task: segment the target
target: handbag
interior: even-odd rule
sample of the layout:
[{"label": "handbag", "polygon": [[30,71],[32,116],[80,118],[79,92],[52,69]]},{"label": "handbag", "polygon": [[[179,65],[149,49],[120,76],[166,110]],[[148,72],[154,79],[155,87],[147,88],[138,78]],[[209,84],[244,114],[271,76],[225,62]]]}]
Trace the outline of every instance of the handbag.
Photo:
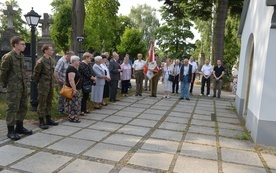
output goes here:
[{"label": "handbag", "polygon": [[[61,95],[66,98],[68,99],[72,99],[73,97],[73,88],[69,87],[68,86],[64,84],[60,91],[60,95]],[[77,85],[78,84],[80,80],[78,80],[77,84],[76,82],[76,87]]]},{"label": "handbag", "polygon": [[176,76],[170,75],[169,76],[168,80],[172,82],[174,81],[175,77]]},{"label": "handbag", "polygon": [[88,85],[84,85],[82,88],[84,93],[90,93],[92,90],[92,85],[90,84]]}]

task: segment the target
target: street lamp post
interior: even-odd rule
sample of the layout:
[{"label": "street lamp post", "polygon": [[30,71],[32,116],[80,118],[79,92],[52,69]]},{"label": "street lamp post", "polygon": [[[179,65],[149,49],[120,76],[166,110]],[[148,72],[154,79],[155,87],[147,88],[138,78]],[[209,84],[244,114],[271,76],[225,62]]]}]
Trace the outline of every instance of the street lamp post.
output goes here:
[{"label": "street lamp post", "polygon": [[36,83],[35,83],[33,74],[34,72],[34,68],[36,61],[36,41],[35,30],[41,16],[36,13],[33,9],[25,15],[24,15],[26,19],[27,23],[31,28],[31,51],[32,65],[32,69],[30,85],[31,85],[30,96],[31,94],[30,100],[31,106],[30,110],[32,111],[36,111],[37,109],[38,104],[37,97],[38,96]]}]

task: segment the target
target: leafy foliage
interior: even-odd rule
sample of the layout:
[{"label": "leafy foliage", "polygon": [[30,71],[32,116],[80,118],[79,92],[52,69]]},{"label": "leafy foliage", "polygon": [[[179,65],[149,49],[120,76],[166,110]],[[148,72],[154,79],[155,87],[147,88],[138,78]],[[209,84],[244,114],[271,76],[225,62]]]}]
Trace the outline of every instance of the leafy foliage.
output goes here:
[{"label": "leafy foliage", "polygon": [[103,51],[107,50],[114,49],[116,45],[115,40],[116,40],[115,33],[115,28],[117,25],[118,20],[118,16],[116,15],[120,4],[119,4],[118,0],[91,0],[86,3],[86,10],[85,27],[84,25],[86,38],[85,41],[85,47],[87,48],[91,47],[96,50],[99,51]]},{"label": "leafy foliage", "polygon": [[54,14],[53,17],[54,22],[50,30],[51,36],[51,37],[55,43],[56,47],[57,50],[65,52],[70,49],[70,45],[71,25],[71,15],[72,11],[71,6],[71,1],[69,0],[54,0],[51,4],[53,7]]},{"label": "leafy foliage", "polygon": [[142,32],[137,29],[133,28],[129,29],[126,29],[122,37],[121,38],[121,44],[117,46],[118,52],[121,53],[127,53],[131,56],[135,56],[139,53],[145,54],[147,51],[146,47],[146,43],[142,40]]},{"label": "leafy foliage", "polygon": [[147,45],[148,50],[150,46],[150,41],[152,41],[154,39],[153,34],[155,30],[160,26],[159,21],[156,16],[156,9],[153,8],[145,4],[143,5],[138,5],[136,8],[134,7],[131,8],[131,13],[130,11],[129,17],[132,21],[134,23],[134,27],[139,29],[142,33],[142,37],[145,41]]},{"label": "leafy foliage", "polygon": [[162,12],[162,19],[166,21],[165,22],[160,28],[156,29],[155,34],[156,39],[158,40],[157,43],[164,52],[168,54],[169,53],[174,53],[170,56],[173,57],[180,57],[184,54],[186,54],[190,52],[190,50],[194,48],[194,45],[186,42],[187,37],[188,38],[193,39],[194,37],[193,33],[190,30],[192,23],[186,18],[184,17],[180,18],[173,15],[175,14],[170,13],[170,9],[169,9],[165,6],[163,6],[160,11]]}]

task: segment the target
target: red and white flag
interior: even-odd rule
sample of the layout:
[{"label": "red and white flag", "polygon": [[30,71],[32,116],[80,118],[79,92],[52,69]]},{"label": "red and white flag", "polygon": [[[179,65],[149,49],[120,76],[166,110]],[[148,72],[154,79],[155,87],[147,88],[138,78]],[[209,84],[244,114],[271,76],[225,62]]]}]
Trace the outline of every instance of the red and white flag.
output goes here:
[{"label": "red and white flag", "polygon": [[149,78],[147,79],[150,79],[156,75],[156,74],[159,70],[159,69],[156,62],[154,51],[154,41],[152,41],[151,44],[149,52],[147,59],[147,61],[146,66],[145,64],[143,71],[145,75]]}]

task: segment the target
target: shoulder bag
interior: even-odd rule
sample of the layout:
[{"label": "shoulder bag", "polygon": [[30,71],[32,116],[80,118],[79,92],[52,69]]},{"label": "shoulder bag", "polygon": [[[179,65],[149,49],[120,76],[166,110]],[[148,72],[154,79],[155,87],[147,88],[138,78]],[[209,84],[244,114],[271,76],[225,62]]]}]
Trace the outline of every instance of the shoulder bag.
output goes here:
[{"label": "shoulder bag", "polygon": [[[73,97],[73,88],[69,87],[64,84],[60,91],[60,95],[61,95],[66,98],[68,99],[72,99]],[[78,84],[80,80],[78,80],[77,84],[76,82],[76,87],[77,85]]]}]

